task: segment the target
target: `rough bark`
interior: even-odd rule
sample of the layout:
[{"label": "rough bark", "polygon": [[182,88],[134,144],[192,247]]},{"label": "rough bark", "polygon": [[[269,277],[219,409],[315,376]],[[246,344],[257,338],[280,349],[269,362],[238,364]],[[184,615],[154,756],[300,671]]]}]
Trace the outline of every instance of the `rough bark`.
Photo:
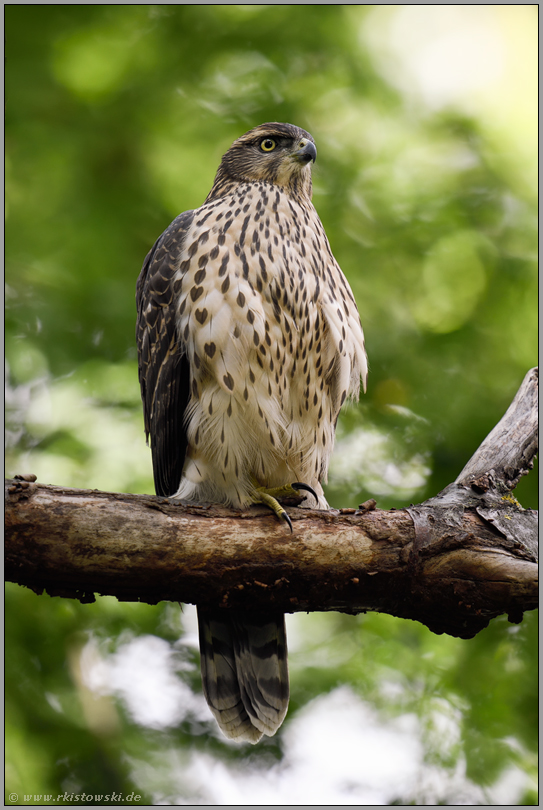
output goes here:
[{"label": "rough bark", "polygon": [[33,475],[6,481],[6,578],[40,592],[94,602],[94,593],[115,595],[120,600],[152,603],[168,600],[251,610],[312,611],[337,610],[353,613],[371,610],[420,621],[436,632],[471,638],[495,616],[505,612],[513,622],[521,621],[523,611],[537,607],[537,512],[523,509],[509,492],[529,469],[537,449],[537,373],[535,369],[527,375],[511,407],[453,484],[425,503],[403,510],[379,511],[372,500],[358,509],[320,511],[289,507],[293,533],[260,506],[241,512],[214,505],[186,505],[164,498],[61,488],[37,484]]}]

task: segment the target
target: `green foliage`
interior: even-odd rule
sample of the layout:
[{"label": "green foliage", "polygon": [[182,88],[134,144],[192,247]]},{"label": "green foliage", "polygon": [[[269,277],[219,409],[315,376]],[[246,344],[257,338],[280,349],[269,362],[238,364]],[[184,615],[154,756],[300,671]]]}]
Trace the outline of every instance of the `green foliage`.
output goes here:
[{"label": "green foliage", "polygon": [[[6,229],[7,473],[34,472],[43,483],[152,493],[151,460],[144,441],[134,342],[135,280],[148,249],[177,213],[203,203],[221,156],[235,138],[262,121],[290,121],[311,131],[318,145],[314,200],[336,255],[356,294],[367,339],[370,369],[367,394],[341,417],[327,495],[335,506],[353,505],[374,496],[382,509],[423,500],[451,482],[507,407],[527,370],[537,362],[537,245],[534,23],[532,7],[277,5],[11,5],[6,7]],[[208,713],[196,702],[172,724],[144,722],[120,688],[88,685],[100,662],[118,662],[141,639],[155,639],[179,682],[198,695],[197,655],[190,639],[190,611],[181,624],[174,606],[129,605],[102,598],[94,605],[81,605],[8,587],[6,604],[8,793],[33,794],[140,792],[142,803],[165,801],[240,803],[246,794],[276,803],[279,795],[262,789],[268,769],[289,789],[288,803],[296,803],[296,785],[321,784],[295,767],[296,735],[317,708],[348,689],[352,706],[373,706],[376,727],[401,736],[407,718],[414,718],[410,737],[420,748],[417,780],[400,782],[368,803],[535,803],[536,617],[532,614],[517,628],[500,619],[470,642],[434,636],[420,626],[382,616],[295,616],[290,623],[293,706],[283,733],[255,749],[233,748],[216,737]],[[437,69],[419,73],[435,38],[445,51],[464,28],[475,37],[484,69],[473,69],[456,95],[447,84],[436,102]],[[321,797],[366,803],[363,770],[341,777],[352,786]],[[537,507],[536,473],[522,480],[515,494],[525,507]],[[499,55],[503,72],[484,88],[477,83]],[[198,766],[220,774],[215,791],[197,777]],[[477,54],[462,39],[465,71]],[[299,781],[287,783],[286,761]]]}]

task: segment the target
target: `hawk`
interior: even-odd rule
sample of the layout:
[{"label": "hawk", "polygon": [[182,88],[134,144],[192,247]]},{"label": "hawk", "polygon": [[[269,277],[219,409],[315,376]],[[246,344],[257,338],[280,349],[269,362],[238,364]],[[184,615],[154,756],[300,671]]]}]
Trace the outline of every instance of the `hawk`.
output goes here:
[{"label": "hawk", "polygon": [[[137,284],[137,337],[140,380],[146,436],[150,438],[156,494],[194,502],[216,502],[244,508],[253,503],[267,503],[279,517],[289,518],[277,499],[295,489],[309,490],[308,505],[328,508],[321,484],[326,478],[339,410],[348,398],[358,398],[361,377],[365,385],[367,365],[362,328],[354,296],[333,255],[323,227],[312,202],[311,168],[318,152],[311,134],[290,124],[266,122],[237,139],[223,157],[208,196],[200,208],[180,214],[157,241],[145,259]],[[211,612],[198,608],[202,679],[205,698],[226,737],[255,743],[264,735],[273,736],[286,715],[289,693],[284,615],[261,615],[224,609]]]}]

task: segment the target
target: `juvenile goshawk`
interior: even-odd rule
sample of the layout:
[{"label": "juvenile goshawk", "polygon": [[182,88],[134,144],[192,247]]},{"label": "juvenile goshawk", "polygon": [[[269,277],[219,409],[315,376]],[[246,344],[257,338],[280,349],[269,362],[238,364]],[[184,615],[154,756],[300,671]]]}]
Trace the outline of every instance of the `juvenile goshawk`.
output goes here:
[{"label": "juvenile goshawk", "polygon": [[[311,134],[291,124],[266,123],[251,130],[234,142],[221,161],[212,189],[201,208],[180,214],[160,237],[146,257],[137,285],[139,371],[146,433],[150,437],[156,494],[196,502],[216,502],[241,507],[257,502],[269,504],[279,516],[287,517],[276,499],[294,482],[295,489],[310,488],[307,504],[327,508],[321,482],[325,481],[339,410],[348,397],[358,398],[361,376],[365,384],[367,366],[362,328],[353,294],[330,249],[329,242],[312,202],[311,166],[318,154]],[[229,737],[256,743],[263,734],[272,736],[282,723],[288,707],[288,676],[284,616],[275,614],[263,616],[225,609],[212,612],[198,610],[204,695],[223,732]]]}]

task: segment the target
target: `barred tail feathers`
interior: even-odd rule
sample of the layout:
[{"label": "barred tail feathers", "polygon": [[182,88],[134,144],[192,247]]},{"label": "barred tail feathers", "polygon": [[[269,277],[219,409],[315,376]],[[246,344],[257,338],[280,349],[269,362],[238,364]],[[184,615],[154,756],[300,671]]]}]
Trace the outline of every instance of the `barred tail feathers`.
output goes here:
[{"label": "barred tail feathers", "polygon": [[224,734],[231,739],[257,743],[263,735],[272,736],[282,724],[288,708],[289,692],[285,624],[283,615],[250,617],[235,611],[217,611],[210,613],[198,608],[198,614],[202,678],[204,694],[212,712]]}]

